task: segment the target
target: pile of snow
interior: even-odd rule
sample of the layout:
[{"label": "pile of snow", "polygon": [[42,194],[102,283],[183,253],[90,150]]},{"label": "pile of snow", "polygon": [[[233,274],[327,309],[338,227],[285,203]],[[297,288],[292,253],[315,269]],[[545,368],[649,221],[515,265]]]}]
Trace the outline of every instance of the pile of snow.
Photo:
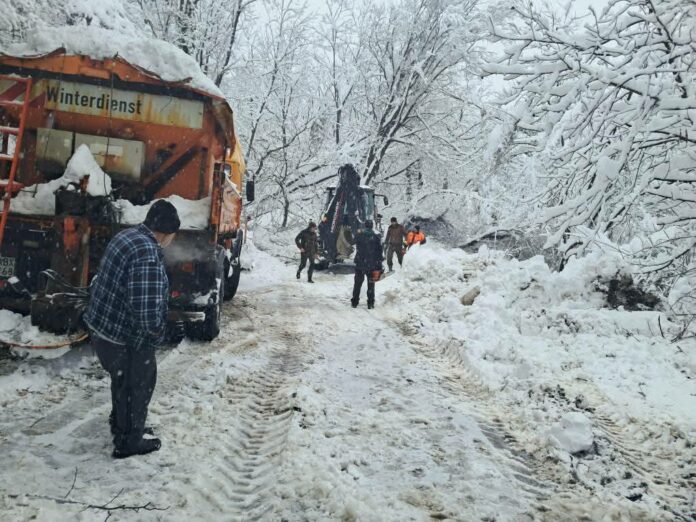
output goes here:
[{"label": "pile of snow", "polygon": [[[696,343],[693,339],[671,342],[681,329],[662,311],[631,312],[606,308],[606,296],[598,288],[597,282],[630,271],[620,256],[595,252],[584,258],[572,260],[562,272],[552,272],[541,256],[522,261],[504,258],[502,253],[483,248],[477,255],[441,248],[434,242],[411,248],[405,258],[403,270],[379,284],[378,297],[385,308],[400,307],[400,316],[396,321],[406,321],[418,330],[419,337],[449,353],[456,352],[457,359],[503,402],[508,401],[520,414],[537,421],[537,448],[548,438],[549,427],[560,421],[562,426],[554,432],[556,440],[563,440],[569,413],[588,408],[619,412],[620,422],[653,429],[657,426],[675,426],[686,433],[696,434],[696,385],[690,376],[696,369]],[[462,297],[477,287],[480,291],[469,307],[462,304]],[[563,442],[559,446],[574,451],[579,446]]]},{"label": "pile of snow", "polygon": [[[40,345],[51,345],[58,344],[65,341],[65,337],[57,336],[47,332],[40,331],[38,327],[31,324],[30,317],[21,315],[4,309],[0,309],[0,342],[33,346]],[[69,348],[63,348],[47,350],[38,350],[18,348],[13,348],[13,350],[23,357],[33,357],[40,356],[46,358],[50,358],[62,356]]]},{"label": "pile of snow", "polygon": [[276,257],[269,254],[259,249],[256,245],[256,238],[253,230],[247,230],[247,239],[244,245],[240,259],[241,265],[244,271],[240,279],[239,290],[245,292],[266,288],[292,280],[296,267],[285,264]]},{"label": "pile of snow", "polygon": [[63,178],[70,180],[80,180],[86,176],[89,176],[89,181],[87,185],[87,193],[93,196],[106,196],[111,194],[112,188],[111,180],[108,174],[105,173],[96,162],[89,148],[86,144],[81,144],[68,162]]},{"label": "pile of snow", "polygon": [[224,99],[223,93],[201,70],[195,59],[170,43],[141,36],[128,35],[118,32],[91,26],[67,26],[55,28],[46,28],[28,33],[26,42],[7,45],[0,53],[12,56],[27,57],[47,54],[61,47],[65,48],[67,53],[88,56],[94,59],[107,59],[119,56],[128,62],[152,73],[167,82],[186,83],[191,87],[205,92],[213,96]]},{"label": "pile of snow", "polygon": [[85,176],[89,176],[87,187],[87,193],[93,196],[106,196],[110,194],[112,189],[110,177],[97,164],[88,146],[83,143],[75,152],[69,161],[63,175],[59,178],[46,183],[42,183],[23,188],[11,202],[11,211],[18,214],[55,215],[55,193],[59,188],[77,189],[76,187]]},{"label": "pile of snow", "polygon": [[[199,200],[188,200],[177,195],[173,195],[163,199],[170,202],[176,207],[181,223],[181,229],[190,230],[200,230],[208,228],[211,204],[211,198],[207,197]],[[145,205],[134,205],[126,200],[119,199],[114,203],[120,214],[120,223],[127,225],[136,225],[143,222],[150,208],[157,200],[151,202]]]}]

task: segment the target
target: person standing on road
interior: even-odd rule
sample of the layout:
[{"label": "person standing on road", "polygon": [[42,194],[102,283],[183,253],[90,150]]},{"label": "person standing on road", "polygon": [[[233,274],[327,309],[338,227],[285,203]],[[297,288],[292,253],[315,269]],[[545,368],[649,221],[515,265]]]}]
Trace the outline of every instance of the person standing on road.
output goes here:
[{"label": "person standing on road", "polygon": [[387,263],[389,271],[393,271],[393,255],[396,254],[399,265],[402,267],[404,250],[404,242],[406,238],[406,231],[403,225],[399,224],[396,217],[392,217],[390,226],[389,226],[386,234],[387,252]]},{"label": "person standing on road", "polygon": [[175,207],[167,201],[159,200],[151,206],[143,223],[119,233],[109,242],[90,290],[90,297],[84,320],[90,330],[92,342],[100,362],[111,378],[112,408],[110,420],[114,446],[113,457],[118,459],[160,450],[161,442],[156,438],[144,438],[143,434],[152,434],[152,430],[145,426],[149,404],[155,388],[157,371],[154,347],[163,343],[167,334],[183,339],[183,323],[177,323],[175,328],[167,332],[167,318],[169,284],[164,265],[162,250],[171,243],[180,226],[180,221]]},{"label": "person standing on road", "polygon": [[366,220],[364,229],[359,231],[356,237],[355,271],[353,293],[351,304],[353,308],[357,307],[359,303],[361,290],[363,282],[367,277],[367,303],[368,309],[373,309],[375,301],[375,282],[372,276],[374,271],[381,271],[383,258],[380,236],[373,231],[373,222],[370,220]]},{"label": "person standing on road", "polygon": [[314,269],[314,263],[318,252],[317,231],[317,227],[315,223],[310,221],[307,228],[301,231],[295,238],[295,242],[301,254],[300,264],[296,274],[296,278],[300,279],[302,271],[308,263],[308,282],[313,283],[312,277]]}]

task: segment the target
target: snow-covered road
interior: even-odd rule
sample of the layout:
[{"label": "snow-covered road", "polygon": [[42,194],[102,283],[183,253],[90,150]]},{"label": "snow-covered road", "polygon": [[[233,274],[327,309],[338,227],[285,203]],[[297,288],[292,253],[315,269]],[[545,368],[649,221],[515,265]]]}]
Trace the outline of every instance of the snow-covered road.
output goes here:
[{"label": "snow-covered road", "polygon": [[[673,441],[664,441],[664,456],[647,465],[639,448],[627,447],[625,432],[608,416],[593,418],[597,450],[610,460],[609,471],[624,478],[621,486],[600,487],[602,458],[595,468],[576,455],[567,462],[548,451],[534,451],[529,436],[541,418],[523,418],[527,407],[504,389],[493,392],[455,346],[428,333],[416,303],[403,291],[401,304],[394,301],[393,290],[404,284],[399,273],[378,286],[377,310],[349,308],[350,276],[318,273],[315,286],[294,280],[293,269],[257,251],[254,271],[245,280],[236,299],[226,307],[226,325],[220,337],[211,344],[184,342],[177,349],[160,353],[158,383],[149,418],[164,443],[161,452],[117,462],[111,459],[107,421],[109,398],[107,379],[88,350],[74,351],[59,361],[24,361],[11,374],[0,378],[0,519],[9,520],[144,520],[652,520],[682,518],[694,496],[687,484],[659,484],[664,468],[687,471],[693,464],[693,448],[672,449]],[[640,498],[631,496],[631,481],[643,485]]]}]

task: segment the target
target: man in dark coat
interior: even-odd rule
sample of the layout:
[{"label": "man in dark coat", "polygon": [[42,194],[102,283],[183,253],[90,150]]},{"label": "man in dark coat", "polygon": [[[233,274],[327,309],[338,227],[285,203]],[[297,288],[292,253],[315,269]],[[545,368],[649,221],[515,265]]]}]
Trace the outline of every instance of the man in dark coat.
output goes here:
[{"label": "man in dark coat", "polygon": [[143,223],[118,233],[107,246],[96,277],[91,286],[89,302],[84,319],[90,331],[93,346],[102,365],[111,376],[112,409],[110,421],[114,445],[113,458],[122,458],[157,451],[161,445],[160,439],[142,437],[152,429],[144,427],[148,408],[156,382],[155,346],[164,343],[169,292],[169,284],[164,265],[162,250],[171,243],[180,225],[176,208],[168,201],[160,200],[151,206]]},{"label": "man in dark coat", "polygon": [[393,255],[396,254],[399,265],[402,266],[404,249],[404,241],[406,237],[406,231],[403,225],[399,224],[396,217],[392,217],[390,226],[389,226],[386,234],[387,252],[387,263],[389,271],[393,271]]},{"label": "man in dark coat", "polygon": [[314,269],[314,262],[318,254],[317,227],[315,223],[310,221],[307,228],[301,231],[295,238],[295,242],[301,254],[300,266],[299,267],[296,274],[297,279],[300,279],[302,271],[308,263],[308,282],[313,283],[312,277]]},{"label": "man in dark coat", "polygon": [[367,278],[367,287],[368,309],[374,308],[375,298],[375,283],[372,277],[372,272],[382,270],[382,265],[383,257],[380,236],[373,231],[373,223],[370,219],[365,222],[365,228],[357,234],[355,240],[356,244],[354,285],[351,303],[354,309],[358,306],[363,281]]}]

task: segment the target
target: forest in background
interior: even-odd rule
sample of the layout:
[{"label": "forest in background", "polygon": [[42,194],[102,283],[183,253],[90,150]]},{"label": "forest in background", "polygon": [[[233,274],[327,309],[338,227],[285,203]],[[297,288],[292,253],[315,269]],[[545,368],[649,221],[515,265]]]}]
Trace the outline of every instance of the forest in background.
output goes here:
[{"label": "forest in background", "polygon": [[167,40],[191,55],[231,100],[250,172],[257,181],[257,201],[248,209],[259,224],[273,229],[296,228],[320,213],[325,187],[334,181],[339,165],[353,162],[364,180],[392,201],[384,215],[445,221],[455,242],[495,229],[518,229],[568,259],[598,248],[623,256],[637,277],[666,297],[676,313],[687,314],[696,308],[696,85],[696,2],[692,0],[605,0],[582,12],[534,2],[479,0],[397,0],[389,2],[266,0],[68,0],[58,5],[50,0],[11,0],[6,17],[0,21],[0,44],[24,39],[47,25],[94,25],[124,33]]}]

